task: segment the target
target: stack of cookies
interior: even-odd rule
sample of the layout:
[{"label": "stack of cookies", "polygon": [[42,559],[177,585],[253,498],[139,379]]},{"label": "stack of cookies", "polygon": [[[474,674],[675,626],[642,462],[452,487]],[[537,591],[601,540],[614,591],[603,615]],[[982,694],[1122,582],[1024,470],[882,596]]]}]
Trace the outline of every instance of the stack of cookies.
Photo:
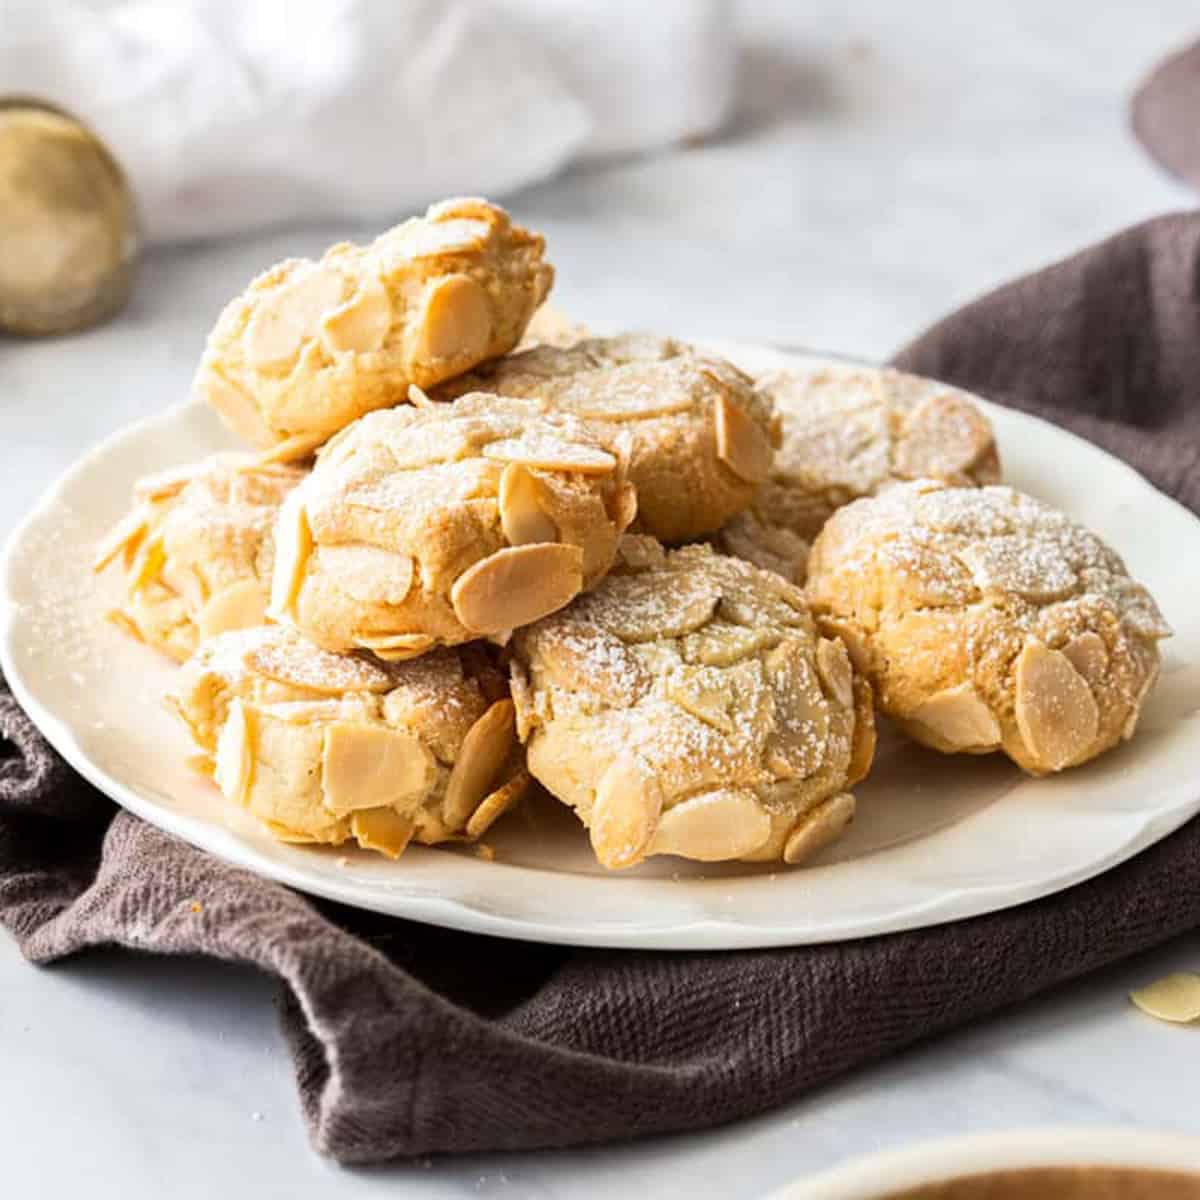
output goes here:
[{"label": "stack of cookies", "polygon": [[317,262],[290,259],[257,278],[218,318],[194,388],[253,449],[146,477],[96,560],[122,568],[126,595],[112,617],[127,632],[184,664],[170,700],[192,735],[196,768],[282,840],[401,853],[408,844],[476,841],[536,783],[577,812],[600,863],[617,870],[662,853],[695,859],[803,862],[839,835],[856,812],[851,789],[872,767],[876,706],[915,739],[948,754],[1003,751],[1030,773],[1077,766],[1130,736],[1158,669],[1157,641],[1169,633],[1152,599],[1109,548],[1064,515],[1002,485],[991,425],[968,394],[893,371],[830,367],[753,379],[727,362],[673,340],[637,335],[595,339],[541,307],[553,280],[543,241],[482,200],[441,203],[365,246],[336,245]]}]

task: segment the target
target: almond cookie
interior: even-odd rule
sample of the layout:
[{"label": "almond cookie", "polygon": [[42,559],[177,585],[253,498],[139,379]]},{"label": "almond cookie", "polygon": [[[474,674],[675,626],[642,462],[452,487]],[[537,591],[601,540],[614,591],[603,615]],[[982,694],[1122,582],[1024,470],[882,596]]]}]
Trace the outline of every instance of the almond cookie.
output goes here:
[{"label": "almond cookie", "polygon": [[585,420],[609,450],[628,445],[630,479],[638,491],[640,528],[665,542],[685,541],[713,532],[749,504],[758,485],[768,477],[779,432],[769,397],[755,388],[752,380],[730,364],[671,340],[637,334],[586,340],[565,348],[545,345],[502,359],[438,391],[443,398],[474,390],[533,399],[549,411],[564,411]]},{"label": "almond cookie", "polygon": [[619,537],[636,512],[636,495],[615,455],[606,452],[581,422],[562,414],[544,414],[529,402],[474,394],[451,404],[419,403],[365,416],[325,447],[310,478],[293,493],[281,513],[270,611],[273,619],[290,622],[328,650],[370,649],[382,658],[400,659],[481,637],[497,637],[560,608],[603,576],[613,559]]},{"label": "almond cookie", "polygon": [[809,598],[822,629],[844,640],[856,664],[873,683],[881,710],[896,718],[912,737],[943,752],[984,753],[1001,749],[1025,770],[1038,775],[1083,763],[1132,735],[1144,700],[1159,671],[1157,641],[1170,633],[1150,594],[1129,576],[1120,558],[1099,539],[1059,511],[1007,487],[958,490],[931,480],[901,484],[837,511],[814,544],[809,562]]},{"label": "almond cookie", "polygon": [[819,637],[801,592],[775,575],[697,544],[668,554],[650,538],[625,539],[621,566],[592,593],[514,636],[510,668],[519,737],[526,745],[529,772],[581,817],[598,860],[611,870],[631,866],[654,854],[671,854],[698,860],[802,861],[838,836],[855,813],[850,787],[867,773],[875,745],[870,688],[855,671],[841,641]]},{"label": "almond cookie", "polygon": [[129,633],[181,662],[191,654],[200,638],[262,623],[267,605],[274,554],[274,521],[285,498],[304,476],[304,471],[285,466],[260,464],[244,456],[226,454],[149,476],[135,484],[133,508],[100,545],[95,562],[97,571],[119,560],[129,585],[126,599],[109,617]]},{"label": "almond cookie", "polygon": [[177,694],[168,698],[187,725],[200,752],[192,764],[213,778],[227,799],[244,807],[282,841],[339,845],[350,839],[395,858],[412,839],[425,844],[477,838],[519,798],[527,782],[515,736],[513,708],[502,675],[478,648],[437,651],[409,664],[384,664],[362,655],[339,655],[320,650],[284,626],[263,626],[206,639],[182,670]]},{"label": "almond cookie", "polygon": [[278,458],[301,457],[362,414],[405,401],[410,384],[427,388],[512,349],[550,288],[554,269],[543,260],[544,239],[512,224],[507,213],[483,200],[449,200],[386,232],[367,247],[336,244],[318,261],[290,259],[255,279],[244,294],[228,304],[210,336],[194,385],[194,393],[215,407],[232,430],[259,447],[275,447]]},{"label": "almond cookie", "polygon": [[[990,423],[969,394],[939,382],[891,370],[825,365],[816,369],[779,371],[759,379],[759,385],[771,394],[782,422],[782,442],[768,480],[755,496],[749,518],[718,536],[720,548],[778,570],[766,555],[782,559],[786,575],[802,583],[805,549],[836,509],[898,480],[934,478],[959,487],[989,484],[999,481],[999,461]],[[789,550],[788,531],[802,544]]]},{"label": "almond cookie", "polygon": [[712,537],[714,547],[723,553],[740,558],[764,569],[776,572],[797,585],[804,585],[807,572],[807,562],[811,547],[811,542],[783,524],[774,523],[760,515],[754,508],[736,516]]},{"label": "almond cookie", "polygon": [[550,302],[545,302],[533,315],[517,348],[521,351],[543,345],[559,347],[569,347],[592,335],[587,326],[574,320]]}]

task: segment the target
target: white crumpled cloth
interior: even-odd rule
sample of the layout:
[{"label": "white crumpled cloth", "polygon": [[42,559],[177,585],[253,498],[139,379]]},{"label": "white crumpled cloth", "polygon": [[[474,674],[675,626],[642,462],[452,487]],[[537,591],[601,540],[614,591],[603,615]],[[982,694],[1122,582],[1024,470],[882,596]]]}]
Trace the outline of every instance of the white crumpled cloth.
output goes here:
[{"label": "white crumpled cloth", "polygon": [[71,111],[103,136],[134,182],[149,239],[159,241],[212,236],[269,224],[319,217],[390,219],[444,195],[467,193],[498,197],[590,157],[649,150],[715,129],[728,113],[733,90],[735,45],[725,0],[172,0],[0,0],[0,94],[37,96]]}]

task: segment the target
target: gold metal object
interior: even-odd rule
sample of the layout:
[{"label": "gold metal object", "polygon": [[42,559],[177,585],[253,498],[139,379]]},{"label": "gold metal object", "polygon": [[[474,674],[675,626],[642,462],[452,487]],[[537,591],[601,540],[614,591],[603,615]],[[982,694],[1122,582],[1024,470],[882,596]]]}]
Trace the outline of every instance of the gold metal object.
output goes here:
[{"label": "gold metal object", "polygon": [[0,99],[0,332],[33,336],[56,334],[91,326],[116,312],[125,302],[131,290],[140,244],[136,206],[123,171],[97,136],[69,114],[33,99]]}]

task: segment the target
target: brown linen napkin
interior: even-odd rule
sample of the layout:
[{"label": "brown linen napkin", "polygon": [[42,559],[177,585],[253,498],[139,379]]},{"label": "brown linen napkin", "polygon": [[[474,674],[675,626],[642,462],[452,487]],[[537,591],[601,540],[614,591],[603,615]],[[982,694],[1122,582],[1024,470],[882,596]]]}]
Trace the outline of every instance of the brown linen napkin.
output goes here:
[{"label": "brown linen napkin", "polygon": [[1131,108],[1131,118],[1135,134],[1156,161],[1171,173],[1200,190],[1200,41],[1165,58],[1154,68],[1135,93]]},{"label": "brown linen napkin", "polygon": [[[399,1155],[555,1146],[710,1126],[784,1102],[858,1065],[1021,1000],[1200,925],[1200,821],[1097,879],[1032,904],[952,925],[831,946],[734,953],[653,953],[565,949],[500,941],[371,916],[312,900],[215,860],[119,810],[58,761],[7,693],[0,696],[0,916],[31,960],[47,963],[94,944],[207,955],[252,963],[279,976],[303,1109],[316,1148],[344,1162],[373,1162]],[[1192,393],[1200,373],[1200,317],[1194,281],[1200,278],[1200,215],[1152,221],[984,298],[943,322],[899,356],[903,366],[944,377],[1072,426],[1137,464],[1164,489],[1200,509],[1200,405]]]}]

